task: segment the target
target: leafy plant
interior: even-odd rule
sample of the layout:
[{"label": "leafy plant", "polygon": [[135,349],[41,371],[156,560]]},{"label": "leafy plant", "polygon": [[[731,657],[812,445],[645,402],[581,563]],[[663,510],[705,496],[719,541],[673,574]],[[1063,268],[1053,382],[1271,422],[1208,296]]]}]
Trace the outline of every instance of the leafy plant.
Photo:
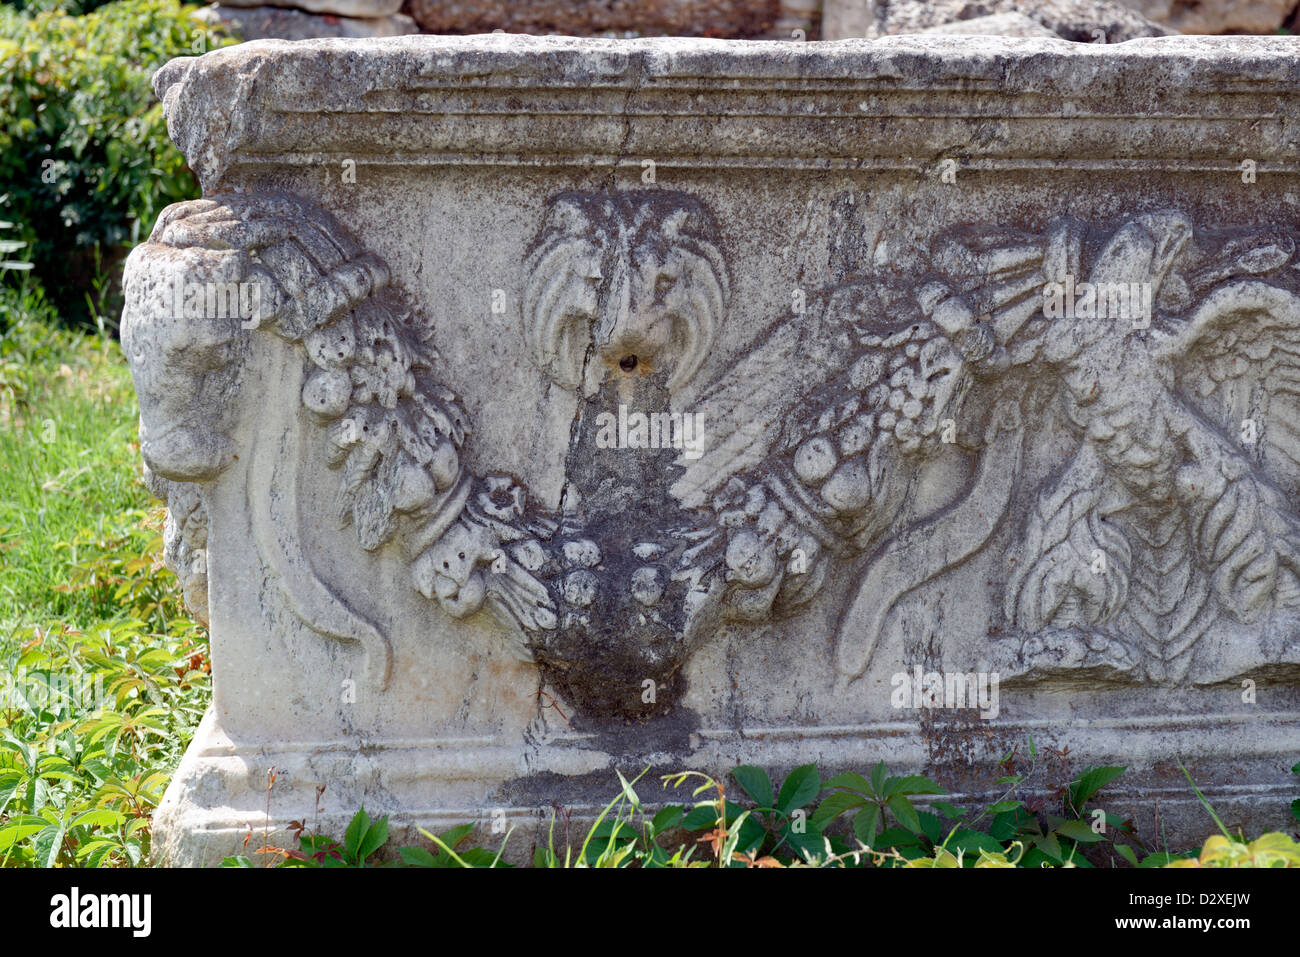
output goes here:
[{"label": "leafy plant", "polygon": [[[931,813],[918,811],[910,799],[919,794],[946,794],[938,784],[922,776],[891,777],[882,761],[875,766],[867,777],[854,773],[841,774],[825,783],[832,792],[819,806],[813,817],[814,824],[820,829],[842,815],[852,811],[852,831],[858,841],[872,849],[895,848],[903,857],[921,857],[925,850],[941,840],[939,819]],[[895,820],[896,827],[887,829],[887,814]]]},{"label": "leafy plant", "polygon": [[76,17],[57,7],[28,11],[0,5],[0,193],[7,194],[20,231],[14,240],[29,245],[34,277],[51,295],[64,318],[84,324],[94,317],[85,315],[87,293],[96,293],[93,309],[99,316],[116,314],[119,303],[101,283],[130,248],[146,234],[164,205],[198,196],[197,183],[167,135],[162,110],[150,86],[151,74],[169,60],[233,42],[192,17],[195,9],[172,0],[118,0]]},{"label": "leafy plant", "polygon": [[[333,840],[324,835],[304,833],[305,827],[297,827],[299,847],[296,851],[267,844],[253,853],[271,855],[276,862],[273,866],[277,868],[365,868],[370,860],[388,841],[388,816],[372,820],[363,807],[353,817],[347,828],[342,842]],[[255,866],[249,857],[241,855],[223,860],[222,867],[249,868]]]},{"label": "leafy plant", "polygon": [[[1240,834],[1233,836],[1227,829],[1219,815],[1197,786],[1186,768],[1179,762],[1179,766],[1200,802],[1221,832],[1208,838],[1199,853],[1170,858],[1162,866],[1177,868],[1209,867],[1214,868],[1279,867],[1283,868],[1300,867],[1300,845],[1282,832],[1270,832],[1253,841],[1248,841]],[[1298,817],[1297,806],[1300,801],[1293,801],[1291,805],[1292,814]],[[1291,768],[1292,774],[1300,774],[1300,762]]]},{"label": "leafy plant", "polygon": [[[1290,807],[1292,816],[1298,821],[1300,821],[1300,798],[1292,800]],[[1291,768],[1292,775],[1300,775],[1300,761]]]},{"label": "leafy plant", "polygon": [[[255,851],[253,855],[267,855],[273,868],[324,868],[413,867],[446,868],[512,867],[501,859],[501,850],[494,854],[482,848],[467,848],[463,846],[472,835],[474,825],[462,825],[437,836],[421,828],[422,834],[435,845],[432,851],[419,847],[400,847],[397,860],[378,862],[372,860],[389,842],[388,816],[372,819],[362,807],[351,820],[341,842],[319,833],[308,833],[303,822],[295,822],[294,830],[299,844],[298,849],[289,849],[267,844]],[[223,859],[222,868],[252,868],[256,866],[252,858],[245,854]]]},{"label": "leafy plant", "polygon": [[1200,867],[1221,868],[1300,868],[1300,845],[1285,834],[1278,832],[1270,832],[1251,842],[1236,840],[1220,835],[1213,835],[1207,839],[1199,855],[1188,859],[1174,860],[1164,866],[1172,868],[1196,868]]},{"label": "leafy plant", "polygon": [[[634,786],[647,773],[648,768],[630,782],[621,772],[616,771],[621,786],[619,794],[607,804],[589,829],[575,856],[567,838],[568,818],[565,814],[565,845],[563,857],[555,848],[555,827],[560,811],[552,814],[546,847],[538,847],[534,854],[534,866],[548,868],[637,866],[651,868],[670,868],[707,866],[707,862],[692,859],[696,848],[680,846],[670,854],[659,843],[660,837],[683,824],[687,810],[681,805],[664,806],[648,819],[639,795]],[[696,771],[664,778],[665,786],[674,781],[676,787],[694,775],[705,781],[695,792],[696,796],[717,786],[713,779]]]},{"label": "leafy plant", "polygon": [[[0,256],[10,254],[28,245],[26,241],[7,239],[0,239]],[[9,260],[0,260],[0,272],[11,270],[25,271],[32,269],[32,263],[23,261]],[[8,221],[0,220],[0,230],[14,229],[15,223]],[[0,196],[0,206],[4,206],[9,200],[8,194]]]},{"label": "leafy plant", "polygon": [[[545,845],[534,850],[535,868],[711,867],[846,867],[1007,869],[1021,867],[1088,867],[1080,849],[1100,842],[1074,837],[1088,803],[1125,769],[1110,767],[1085,769],[1059,791],[1070,817],[1047,816],[1048,829],[1039,817],[1002,839],[973,827],[984,818],[1015,824],[1027,802],[1005,796],[975,813],[935,800],[933,813],[912,804],[913,795],[945,793],[938,784],[922,776],[891,776],[881,762],[866,776],[844,773],[822,784],[815,764],[794,769],[777,789],[765,771],[747,764],[729,772],[754,807],[744,808],[728,800],[725,781],[694,770],[663,776],[665,787],[679,788],[694,780],[693,803],[663,805],[651,816],[635,788],[647,771],[630,781],[618,771],[620,790],[591,824],[576,849],[569,838],[570,816],[558,807],[552,817]],[[387,842],[387,818],[372,822],[362,809],[354,819],[341,843],[319,835],[307,835],[301,822],[295,822],[300,848],[292,851],[268,845],[256,853],[275,856],[274,867],[349,867],[382,866],[456,868],[508,867],[503,858],[509,832],[496,852],[469,844],[475,827],[466,824],[439,835],[420,829],[434,848],[399,847],[396,859],[378,866],[368,862]],[[1220,835],[1209,840],[1199,855],[1149,854],[1138,866],[1273,867],[1300,866],[1300,846],[1283,834],[1266,834],[1253,843]],[[853,844],[825,830],[846,816],[855,829]],[[1057,859],[1031,842],[1056,835]],[[672,835],[704,831],[703,835],[671,847]],[[227,858],[224,867],[253,867],[250,857]],[[819,794],[827,795],[807,819],[807,830],[797,826]],[[1029,775],[1004,777],[1013,792]],[[563,851],[556,848],[556,825],[563,821]],[[1118,854],[1132,865],[1137,855]],[[943,819],[957,822],[944,832]],[[1031,740],[1031,760],[1039,754]],[[702,844],[708,855],[695,856]]]},{"label": "leafy plant", "polygon": [[105,338],[52,329],[49,309],[37,287],[22,292],[0,284],[0,863],[12,866],[134,866],[147,862],[152,814],[211,696],[206,633],[183,613],[178,583],[159,561],[162,515],[141,483],[134,431],[137,412],[119,349]]}]

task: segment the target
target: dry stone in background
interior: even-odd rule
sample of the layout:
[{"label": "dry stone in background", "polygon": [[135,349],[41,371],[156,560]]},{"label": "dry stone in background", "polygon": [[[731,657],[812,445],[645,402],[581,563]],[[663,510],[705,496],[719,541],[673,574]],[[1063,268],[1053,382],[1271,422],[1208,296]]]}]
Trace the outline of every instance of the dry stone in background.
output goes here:
[{"label": "dry stone in background", "polygon": [[1299,9],[1295,0],[1122,0],[1128,5],[1152,20],[1184,33],[1217,34],[1243,33],[1248,34],[1271,34],[1286,24],[1289,16]]},{"label": "dry stone in background", "polygon": [[783,15],[780,0],[611,0],[605,3],[588,0],[531,0],[525,4],[507,0],[408,0],[406,9],[425,31],[437,33],[481,33],[501,29],[513,33],[580,35],[629,32],[645,36],[667,35],[672,36],[748,37],[766,34]]},{"label": "dry stone in background", "polygon": [[366,18],[313,13],[282,6],[247,6],[215,4],[196,12],[198,18],[214,26],[223,26],[246,41],[265,39],[300,40],[323,38],[354,38],[391,37],[419,33],[419,28],[409,16],[397,13]]},{"label": "dry stone in background", "polygon": [[269,0],[229,0],[224,6],[243,7],[271,6],[297,9],[305,12],[353,18],[370,19],[386,17],[399,12],[402,5],[402,0]]},{"label": "dry stone in background", "polygon": [[[824,0],[821,38],[829,40],[914,33],[995,14],[1019,13],[1037,22],[1064,39],[1088,42],[1097,40],[1099,30],[1111,44],[1134,38],[1167,35],[1175,31],[1154,22],[1117,0],[951,0]],[[984,29],[992,29],[994,25],[986,24]],[[1007,28],[1018,29],[1008,22]]]},{"label": "dry stone in background", "polygon": [[1058,34],[1027,15],[1017,12],[1009,12],[982,16],[966,20],[960,20],[928,28],[920,32],[926,34],[943,34],[1058,38]]}]

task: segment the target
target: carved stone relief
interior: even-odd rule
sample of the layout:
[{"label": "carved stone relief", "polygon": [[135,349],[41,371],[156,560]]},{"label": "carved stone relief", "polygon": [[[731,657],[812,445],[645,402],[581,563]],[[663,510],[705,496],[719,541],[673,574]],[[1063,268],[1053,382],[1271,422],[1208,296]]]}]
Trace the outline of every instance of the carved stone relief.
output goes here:
[{"label": "carved stone relief", "polygon": [[[578,399],[559,511],[541,509],[516,477],[468,472],[461,458],[473,431],[454,394],[440,384],[432,321],[329,213],[291,194],[222,195],[169,208],[129,265],[123,339],[142,398],[141,451],[171,511],[166,549],[197,615],[205,616],[203,490],[238,452],[222,418],[240,388],[240,368],[256,335],[275,335],[300,351],[308,442],[324,443],[336,480],[335,517],[363,550],[399,549],[415,589],[453,619],[493,613],[555,688],[588,719],[647,717],[612,689],[656,681],[660,713],[673,706],[687,656],[723,622],[760,623],[799,614],[820,592],[833,566],[856,581],[840,617],[833,678],[844,688],[863,676],[892,608],[1000,540],[1008,540],[1001,619],[988,625],[1007,672],[1038,678],[1075,670],[1127,682],[1167,684],[1213,680],[1202,653],[1243,623],[1288,635],[1300,604],[1300,520],[1290,502],[1300,487],[1300,306],[1291,229],[1200,230],[1178,210],[1136,215],[1107,230],[1063,218],[1042,235],[979,223],[946,230],[932,240],[927,268],[908,275],[871,268],[809,295],[806,311],[772,324],[716,381],[692,384],[726,319],[732,274],[720,225],[705,202],[677,191],[561,192],[546,203],[522,268],[522,337],[539,369]],[[263,549],[295,609],[322,635],[360,643],[374,687],[383,688],[394,666],[388,637],[276,540]],[[256,283],[262,291],[255,317],[188,318],[158,309],[159,286],[176,273],[214,283]],[[1047,475],[1026,470],[1045,416],[1062,422],[1073,450]],[[940,507],[916,508],[918,477],[935,467],[963,477]],[[677,400],[692,383],[690,409]]]}]

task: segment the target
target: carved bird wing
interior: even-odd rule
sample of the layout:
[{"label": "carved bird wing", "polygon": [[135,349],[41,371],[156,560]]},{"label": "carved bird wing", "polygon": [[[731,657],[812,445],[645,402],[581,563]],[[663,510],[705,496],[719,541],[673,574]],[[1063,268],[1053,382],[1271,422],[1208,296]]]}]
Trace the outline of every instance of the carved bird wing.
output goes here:
[{"label": "carved bird wing", "polygon": [[1166,343],[1166,354],[1173,366],[1177,391],[1194,406],[1193,425],[1185,434],[1193,459],[1179,474],[1179,493],[1192,504],[1198,550],[1210,568],[1217,598],[1240,620],[1249,622],[1271,608],[1300,605],[1300,522],[1294,517],[1294,496],[1300,492],[1300,296],[1293,290],[1297,283],[1284,274],[1285,287],[1258,279],[1233,280],[1212,290],[1196,309],[1186,326]]},{"label": "carved bird wing", "polygon": [[1233,438],[1243,454],[1289,495],[1300,494],[1300,295],[1289,289],[1256,278],[1225,283],[1208,294],[1183,327],[1165,343],[1165,356],[1172,365],[1176,391],[1225,434]]},{"label": "carved bird wing", "polygon": [[685,508],[700,508],[733,477],[763,463],[772,452],[792,412],[816,390],[845,371],[853,355],[844,317],[858,293],[833,294],[811,302],[806,313],[777,323],[757,339],[758,343],[726,376],[703,394],[692,410],[703,414],[706,440],[704,453],[697,459],[680,458],[677,463],[686,469],[671,490]]}]

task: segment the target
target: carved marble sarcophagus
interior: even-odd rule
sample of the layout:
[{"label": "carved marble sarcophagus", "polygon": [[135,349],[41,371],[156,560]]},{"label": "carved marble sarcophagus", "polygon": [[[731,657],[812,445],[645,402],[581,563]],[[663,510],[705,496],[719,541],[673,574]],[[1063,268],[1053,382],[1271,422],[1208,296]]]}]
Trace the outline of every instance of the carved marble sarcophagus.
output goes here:
[{"label": "carved marble sarcophagus", "polygon": [[1000,758],[1030,738],[1085,764],[1129,766],[1104,802],[1143,831],[1197,839],[1210,827],[1177,764],[1182,761],[1224,818],[1254,828],[1284,822],[1300,740],[1300,111],[1300,53],[1284,38],[1163,38],[1106,46],[1035,40],[906,37],[824,44],[487,37],[252,43],[169,64],[154,80],[174,137],[203,183],[204,199],[169,208],[128,262],[123,337],[141,400],[141,446],[153,488],[170,503],[166,554],[212,634],[215,700],[157,816],[157,850],[170,863],[215,863],[255,830],[309,817],[325,785],[323,828],[342,824],[360,804],[406,828],[506,819],[525,826],[520,853],[551,807],[604,804],[620,770],[727,769],[736,764],[931,774],[960,797],[991,794]]}]

